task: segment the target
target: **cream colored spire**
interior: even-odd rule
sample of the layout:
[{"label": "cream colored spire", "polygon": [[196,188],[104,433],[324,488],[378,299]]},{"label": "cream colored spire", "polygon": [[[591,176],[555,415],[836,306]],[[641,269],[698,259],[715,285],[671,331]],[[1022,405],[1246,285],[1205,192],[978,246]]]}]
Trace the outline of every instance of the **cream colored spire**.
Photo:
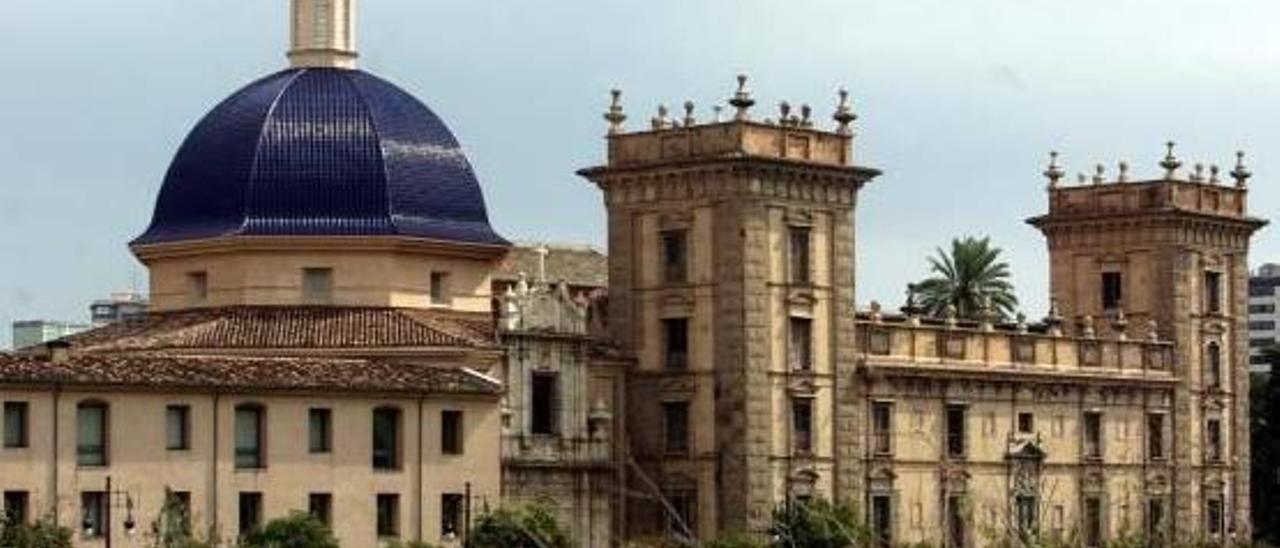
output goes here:
[{"label": "cream colored spire", "polygon": [[337,68],[356,69],[355,26],[356,0],[291,0],[291,46],[288,56],[294,68]]}]

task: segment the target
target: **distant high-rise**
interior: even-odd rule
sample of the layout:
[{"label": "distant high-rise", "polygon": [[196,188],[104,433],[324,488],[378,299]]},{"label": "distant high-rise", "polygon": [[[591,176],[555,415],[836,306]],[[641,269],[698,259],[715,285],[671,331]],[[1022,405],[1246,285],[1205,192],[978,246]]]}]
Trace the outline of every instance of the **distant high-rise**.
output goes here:
[{"label": "distant high-rise", "polygon": [[146,315],[149,309],[149,302],[144,295],[134,292],[112,293],[109,298],[95,301],[90,305],[90,314],[93,327],[100,327],[121,321],[138,318]]},{"label": "distant high-rise", "polygon": [[1280,333],[1277,329],[1277,306],[1280,302],[1280,293],[1276,292],[1280,285],[1280,264],[1268,263],[1262,265],[1252,273],[1249,279],[1249,294],[1248,311],[1250,344],[1249,357],[1250,365],[1254,371],[1267,370],[1268,366],[1262,354],[1264,349],[1277,343]]},{"label": "distant high-rise", "polygon": [[90,326],[79,323],[43,320],[29,320],[27,321],[17,321],[12,323],[12,345],[14,349],[21,349],[55,340],[87,330]]}]

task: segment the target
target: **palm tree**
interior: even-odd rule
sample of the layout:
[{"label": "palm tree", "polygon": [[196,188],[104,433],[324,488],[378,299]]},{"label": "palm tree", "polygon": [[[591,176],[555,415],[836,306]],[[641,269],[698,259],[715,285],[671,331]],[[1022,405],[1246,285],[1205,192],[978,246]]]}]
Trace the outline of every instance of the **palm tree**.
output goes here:
[{"label": "palm tree", "polygon": [[1011,317],[1018,304],[1012,285],[1009,281],[1010,275],[1008,263],[998,260],[1002,248],[992,246],[989,238],[964,237],[952,240],[950,254],[939,248],[936,257],[929,257],[930,269],[934,275],[916,285],[915,290],[919,295],[925,312],[936,317],[948,315],[948,308],[953,308],[957,317],[965,319],[980,319],[984,312],[1002,319]]}]

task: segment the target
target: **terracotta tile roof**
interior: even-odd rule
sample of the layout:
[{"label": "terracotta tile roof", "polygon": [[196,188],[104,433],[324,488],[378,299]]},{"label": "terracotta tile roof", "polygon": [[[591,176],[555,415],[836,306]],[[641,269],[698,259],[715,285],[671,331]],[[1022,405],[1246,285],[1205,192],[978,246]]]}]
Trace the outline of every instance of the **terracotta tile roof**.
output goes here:
[{"label": "terracotta tile roof", "polygon": [[244,306],[237,307],[194,309],[150,314],[139,320],[123,322],[75,335],[66,339],[77,352],[112,352],[211,349],[303,349],[460,348],[483,349],[497,346],[490,315],[431,310],[350,307]]},{"label": "terracotta tile roof", "polygon": [[[549,251],[546,261],[546,274],[548,282],[556,282],[563,280],[571,286],[603,288],[607,286],[608,278],[608,263],[606,254],[590,246],[556,245],[547,245]],[[521,244],[510,249],[507,255],[493,275],[495,281],[506,282],[516,281],[522,272],[532,281],[538,277],[540,267],[537,249],[539,245]]]},{"label": "terracotta tile roof", "polygon": [[497,395],[503,390],[499,382],[460,366],[434,365],[397,361],[324,358],[263,358],[224,356],[188,356],[149,354],[73,354],[61,362],[26,354],[0,354],[0,385],[37,385],[60,384],[66,386],[107,387],[133,387],[147,389],[180,390],[328,391],[348,393],[400,393],[417,395],[450,394]]}]

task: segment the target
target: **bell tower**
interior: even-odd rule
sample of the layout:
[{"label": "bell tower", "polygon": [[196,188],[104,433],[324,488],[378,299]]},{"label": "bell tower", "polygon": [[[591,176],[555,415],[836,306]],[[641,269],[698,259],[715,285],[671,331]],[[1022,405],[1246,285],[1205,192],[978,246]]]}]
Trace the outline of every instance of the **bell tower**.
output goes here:
[{"label": "bell tower", "polygon": [[1051,263],[1051,293],[1070,329],[1106,317],[1151,325],[1175,345],[1175,369],[1179,378],[1174,405],[1173,499],[1175,534],[1219,531],[1220,539],[1249,538],[1249,479],[1248,252],[1251,235],[1267,223],[1247,214],[1247,182],[1251,175],[1240,152],[1229,183],[1221,180],[1219,167],[1197,164],[1185,175],[1171,142],[1160,165],[1164,175],[1151,180],[1131,181],[1128,164],[1120,163],[1117,176],[1110,180],[1100,164],[1092,177],[1080,176],[1078,185],[1066,185],[1055,153],[1045,174],[1049,181],[1049,213],[1027,221],[1046,235]]},{"label": "bell tower", "polygon": [[291,45],[288,55],[293,68],[332,68],[355,69],[358,56],[355,45],[355,18],[356,0],[291,0]]},{"label": "bell tower", "polygon": [[693,102],[685,102],[682,117],[661,106],[645,130],[628,132],[618,90],[605,117],[609,124],[607,163],[578,172],[601,189],[609,217],[609,326],[613,340],[639,362],[627,378],[631,491],[647,494],[629,501],[628,534],[633,537],[666,533],[678,537],[708,539],[725,530],[764,531],[774,507],[791,496],[856,497],[860,473],[854,458],[861,426],[852,384],[855,377],[854,318],[854,211],[859,189],[880,172],[856,165],[853,154],[852,109],[843,91],[832,129],[818,128],[808,104],[796,109],[782,102],[775,119],[752,119],[754,103],[744,75],[729,102],[733,110],[726,118],[717,106],[711,120],[698,120]]}]

